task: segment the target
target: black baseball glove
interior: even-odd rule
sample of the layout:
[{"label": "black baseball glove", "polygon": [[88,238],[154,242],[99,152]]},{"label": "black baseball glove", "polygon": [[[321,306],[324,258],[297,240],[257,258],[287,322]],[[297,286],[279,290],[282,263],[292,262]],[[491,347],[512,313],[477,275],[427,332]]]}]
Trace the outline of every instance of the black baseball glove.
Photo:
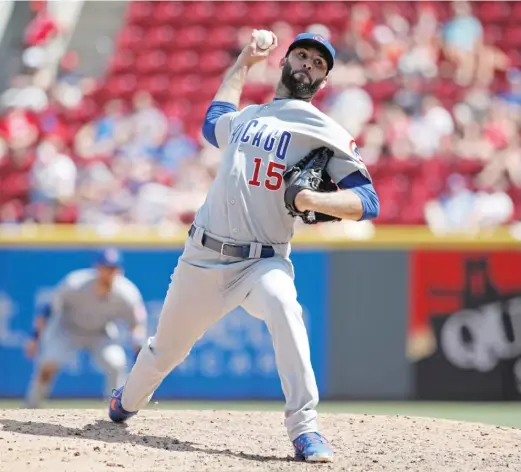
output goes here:
[{"label": "black baseball glove", "polygon": [[333,155],[333,151],[325,147],[321,147],[313,150],[296,164],[284,172],[284,180],[286,184],[286,188],[284,196],[286,207],[292,217],[299,217],[307,224],[313,224],[330,221],[340,221],[340,218],[318,212],[308,211],[301,212],[296,209],[295,204],[295,198],[299,192],[306,189],[319,192],[330,192],[337,191],[338,187],[333,181],[325,169],[330,159]]}]

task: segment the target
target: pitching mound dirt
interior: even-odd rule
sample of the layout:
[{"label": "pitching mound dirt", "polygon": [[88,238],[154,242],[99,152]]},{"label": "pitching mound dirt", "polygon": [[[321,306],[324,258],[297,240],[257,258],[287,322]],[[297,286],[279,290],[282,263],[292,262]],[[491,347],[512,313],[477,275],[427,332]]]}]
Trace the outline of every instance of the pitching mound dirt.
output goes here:
[{"label": "pitching mound dirt", "polygon": [[332,464],[309,464],[293,461],[292,449],[282,424],[282,413],[211,411],[144,411],[129,421],[128,425],[117,425],[107,421],[104,410],[0,410],[0,471],[78,472],[127,470],[132,472],[233,471],[265,470],[284,471],[333,470],[354,472],[359,471],[459,472],[474,471],[521,471],[521,430],[477,424],[411,417],[332,414],[320,414],[321,430],[330,440],[336,454]]}]

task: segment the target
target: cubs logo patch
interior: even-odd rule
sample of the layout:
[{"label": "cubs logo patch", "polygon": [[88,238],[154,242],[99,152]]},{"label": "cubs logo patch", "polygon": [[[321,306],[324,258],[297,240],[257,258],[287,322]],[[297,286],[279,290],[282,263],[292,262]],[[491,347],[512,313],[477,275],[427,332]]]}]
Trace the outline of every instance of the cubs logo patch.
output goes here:
[{"label": "cubs logo patch", "polygon": [[362,161],[361,155],[359,150],[354,140],[351,140],[349,146],[351,153],[351,154],[359,160]]},{"label": "cubs logo patch", "polygon": [[315,40],[319,41],[323,43],[325,42],[325,38],[323,36],[319,35],[316,35],[312,38]]}]

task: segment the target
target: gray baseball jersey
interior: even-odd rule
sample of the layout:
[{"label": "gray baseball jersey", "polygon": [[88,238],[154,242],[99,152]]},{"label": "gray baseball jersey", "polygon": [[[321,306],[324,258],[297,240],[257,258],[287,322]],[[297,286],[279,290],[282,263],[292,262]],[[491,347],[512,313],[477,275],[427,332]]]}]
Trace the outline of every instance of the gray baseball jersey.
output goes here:
[{"label": "gray baseball jersey", "polygon": [[311,150],[325,145],[335,152],[326,169],[336,183],[357,170],[371,180],[367,169],[361,159],[353,137],[342,127],[311,104],[300,100],[281,99],[262,105],[251,105],[238,112],[228,113],[220,117],[216,126],[216,138],[222,153],[220,169],[209,191],[205,202],[196,215],[195,224],[216,235],[244,242],[258,242],[267,244],[288,243],[293,235],[294,218],[289,215],[284,202],[284,188],[282,175],[285,169],[294,165]]},{"label": "gray baseball jersey", "polygon": [[139,326],[141,331],[146,334],[146,311],[142,297],[137,287],[127,278],[120,274],[115,277],[112,289],[107,296],[102,297],[95,292],[96,274],[95,269],[84,269],[70,272],[57,288],[52,299],[52,318],[64,329],[72,334],[79,336],[93,336],[104,334],[109,323],[117,321],[125,321],[131,330]]}]

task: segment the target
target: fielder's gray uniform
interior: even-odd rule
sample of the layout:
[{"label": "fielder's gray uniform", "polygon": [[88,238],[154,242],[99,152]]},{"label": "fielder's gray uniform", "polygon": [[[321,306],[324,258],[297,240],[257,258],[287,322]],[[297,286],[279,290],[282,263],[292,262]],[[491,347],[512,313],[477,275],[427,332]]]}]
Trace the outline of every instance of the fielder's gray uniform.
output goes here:
[{"label": "fielder's gray uniform", "polygon": [[[291,441],[306,432],[317,431],[315,408],[318,402],[318,392],[310,358],[308,338],[294,283],[293,267],[289,257],[294,221],[285,207],[282,171],[296,163],[311,150],[324,145],[336,151],[327,169],[336,183],[357,170],[370,179],[367,169],[360,159],[352,135],[309,103],[298,100],[278,100],[264,105],[252,105],[243,110],[221,116],[216,124],[216,137],[223,156],[220,168],[203,205],[198,211],[183,253],[173,274],[155,336],[149,340],[149,347],[142,350],[124,388],[121,404],[126,411],[136,411],[144,407],[164,377],[188,355],[193,345],[211,325],[237,306],[241,306],[252,315],[265,321],[273,339],[277,366],[286,400],[285,422]],[[240,257],[228,255],[234,248],[219,242],[248,246]],[[274,257],[262,257],[273,251]]]},{"label": "fielder's gray uniform", "polygon": [[112,290],[105,298],[95,292],[96,276],[95,269],[84,269],[71,272],[59,285],[53,295],[51,316],[41,336],[40,347],[39,364],[51,363],[60,365],[71,358],[78,349],[87,349],[107,376],[107,390],[115,388],[124,382],[126,375],[126,357],[123,347],[114,339],[117,335],[116,321],[124,321],[130,329],[138,328],[134,342],[141,345],[146,336],[146,312],[141,294],[136,286],[127,278],[122,275],[117,275],[114,280]]}]

